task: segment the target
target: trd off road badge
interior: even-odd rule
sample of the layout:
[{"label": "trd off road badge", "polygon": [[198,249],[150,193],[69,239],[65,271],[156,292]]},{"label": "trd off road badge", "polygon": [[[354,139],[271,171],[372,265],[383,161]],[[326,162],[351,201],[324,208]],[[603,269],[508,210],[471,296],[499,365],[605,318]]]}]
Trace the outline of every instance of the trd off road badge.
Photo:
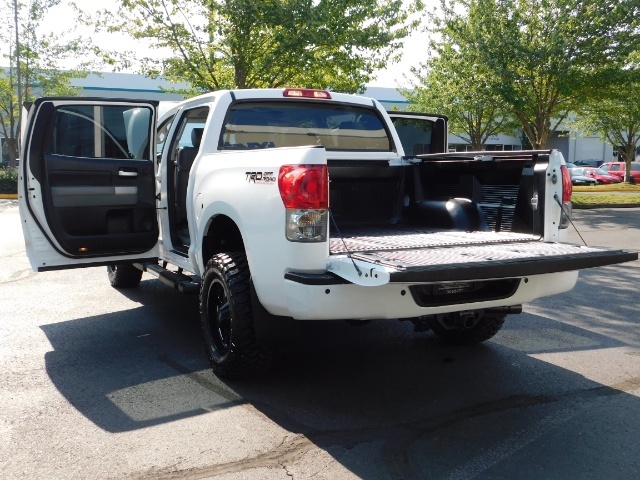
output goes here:
[{"label": "trd off road badge", "polygon": [[273,171],[266,172],[245,172],[246,176],[246,181],[250,183],[259,184],[271,184],[276,182],[276,178]]}]

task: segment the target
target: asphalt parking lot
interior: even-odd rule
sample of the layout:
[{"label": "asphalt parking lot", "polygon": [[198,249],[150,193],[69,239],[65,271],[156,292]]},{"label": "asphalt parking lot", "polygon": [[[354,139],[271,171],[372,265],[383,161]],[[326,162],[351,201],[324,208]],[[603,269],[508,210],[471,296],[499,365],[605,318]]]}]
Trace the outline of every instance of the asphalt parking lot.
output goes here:
[{"label": "asphalt parking lot", "polygon": [[[575,290],[526,305],[523,314],[509,317],[502,331],[491,341],[476,347],[443,346],[431,333],[414,333],[409,322],[381,321],[358,327],[341,322],[313,322],[305,324],[298,342],[284,347],[272,373],[263,378],[239,382],[220,381],[211,372],[201,344],[197,320],[197,297],[184,297],[145,275],[139,289],[121,293],[109,287],[104,267],[33,274],[25,255],[16,201],[0,200],[0,471],[5,479],[312,479],[628,479],[640,476],[640,261],[583,272]],[[640,250],[640,208],[574,211],[575,222],[588,244]],[[581,242],[573,231],[571,241]]]}]

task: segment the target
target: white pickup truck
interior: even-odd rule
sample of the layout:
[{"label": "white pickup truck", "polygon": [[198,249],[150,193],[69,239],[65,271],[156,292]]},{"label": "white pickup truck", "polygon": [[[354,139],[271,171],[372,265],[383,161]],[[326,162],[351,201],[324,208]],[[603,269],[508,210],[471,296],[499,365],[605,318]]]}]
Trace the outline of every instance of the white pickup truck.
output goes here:
[{"label": "white pickup truck", "polygon": [[446,153],[446,118],[435,115],[388,114],[377,100],[314,89],[218,91],[179,103],[156,122],[157,102],[111,99],[41,98],[31,108],[24,137],[19,185],[20,210],[28,256],[35,271],[107,265],[110,282],[116,288],[136,287],[145,270],[182,293],[199,294],[203,338],[214,370],[219,376],[236,377],[260,373],[268,369],[273,347],[294,320],[337,319],[357,321],[373,319],[412,319],[418,331],[432,330],[445,341],[472,343],[488,340],[500,329],[507,314],[520,312],[522,303],[572,289],[580,269],[636,260],[638,253],[563,243],[570,213],[571,180],[561,154],[555,150],[494,152]]}]

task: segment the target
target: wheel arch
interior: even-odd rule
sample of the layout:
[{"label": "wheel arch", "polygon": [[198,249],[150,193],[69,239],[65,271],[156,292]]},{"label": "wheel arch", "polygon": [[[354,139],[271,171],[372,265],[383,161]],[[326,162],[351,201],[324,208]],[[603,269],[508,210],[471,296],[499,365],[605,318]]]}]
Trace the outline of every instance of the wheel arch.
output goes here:
[{"label": "wheel arch", "polygon": [[222,214],[218,214],[210,219],[204,232],[201,244],[201,257],[203,265],[211,258],[218,253],[233,252],[245,252],[245,247],[241,232],[236,222],[226,215]]}]

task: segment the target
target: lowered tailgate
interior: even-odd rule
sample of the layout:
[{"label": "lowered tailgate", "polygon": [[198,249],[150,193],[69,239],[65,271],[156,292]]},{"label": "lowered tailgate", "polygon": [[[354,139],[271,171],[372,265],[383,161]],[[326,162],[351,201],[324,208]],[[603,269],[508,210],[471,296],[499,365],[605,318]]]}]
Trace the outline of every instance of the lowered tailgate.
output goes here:
[{"label": "lowered tailgate", "polygon": [[[329,271],[355,283],[374,285],[388,282],[444,282],[483,279],[511,278],[584,269],[631,261],[638,259],[638,252],[560,243],[544,242],[530,235],[508,232],[451,232],[415,230],[375,230],[341,232],[343,236],[331,237]],[[358,277],[371,274],[380,278],[378,282],[355,281],[354,269],[349,269],[349,264],[358,264]]]}]

